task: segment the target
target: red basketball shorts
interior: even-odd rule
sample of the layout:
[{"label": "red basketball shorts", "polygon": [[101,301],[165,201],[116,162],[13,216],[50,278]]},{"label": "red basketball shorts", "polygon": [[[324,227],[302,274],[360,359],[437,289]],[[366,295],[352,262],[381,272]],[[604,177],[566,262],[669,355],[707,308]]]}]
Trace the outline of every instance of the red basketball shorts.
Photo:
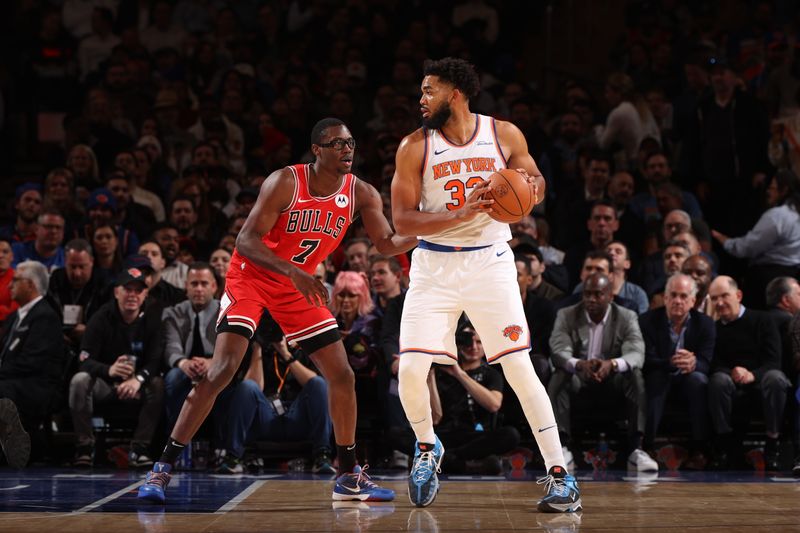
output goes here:
[{"label": "red basketball shorts", "polygon": [[[288,279],[280,280],[249,262],[240,264],[232,264],[226,278],[225,290],[220,303],[220,311],[217,323],[217,331],[237,333],[251,339],[266,308],[281,328],[288,342],[297,342],[310,354],[309,348],[319,348],[339,339],[337,321],[326,306],[316,307],[308,303],[304,297],[291,283]],[[324,339],[324,343],[320,345],[319,341]]]}]

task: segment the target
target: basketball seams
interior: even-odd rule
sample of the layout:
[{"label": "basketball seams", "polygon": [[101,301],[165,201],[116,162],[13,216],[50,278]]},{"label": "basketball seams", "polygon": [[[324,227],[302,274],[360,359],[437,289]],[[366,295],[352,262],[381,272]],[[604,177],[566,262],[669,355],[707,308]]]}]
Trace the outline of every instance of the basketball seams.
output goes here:
[{"label": "basketball seams", "polygon": [[510,215],[519,216],[523,216],[523,208],[522,203],[516,190],[513,186],[508,177],[504,175],[502,171],[498,173],[503,177],[511,193],[513,193],[515,199],[519,207],[519,213],[514,213],[504,206],[504,208]]}]

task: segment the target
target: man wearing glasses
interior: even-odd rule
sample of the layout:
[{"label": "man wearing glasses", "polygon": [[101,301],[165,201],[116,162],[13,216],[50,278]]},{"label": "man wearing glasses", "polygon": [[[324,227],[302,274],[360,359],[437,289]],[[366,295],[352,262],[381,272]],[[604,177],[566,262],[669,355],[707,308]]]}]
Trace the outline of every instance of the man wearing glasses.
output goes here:
[{"label": "man wearing glasses", "polygon": [[[187,397],[164,452],[139,491],[139,499],[163,503],[172,465],[208,415],[217,396],[230,381],[237,370],[263,313],[266,308],[283,331],[288,342],[298,344],[310,358],[328,383],[328,394],[339,463],[339,473],[332,496],[334,500],[391,501],[395,492],[376,486],[356,463],[355,443],[356,403],[353,372],[349,364],[335,319],[327,307],[329,291],[314,275],[317,265],[338,247],[350,224],[359,216],[370,238],[380,253],[391,256],[403,253],[416,245],[416,238],[396,236],[384,215],[381,198],[375,188],[351,174],[354,157],[355,141],[346,125],[338,119],[326,118],[316,123],[311,134],[311,148],[316,160],[312,164],[288,166],[274,172],[262,184],[259,197],[237,237],[217,323],[218,335],[209,371]],[[288,366],[299,364],[289,359]]]},{"label": "man wearing glasses", "polygon": [[37,261],[45,266],[51,271],[65,266],[65,257],[63,245],[65,221],[62,215],[56,211],[45,211],[37,218],[36,238],[32,241],[16,243],[12,245],[15,261],[14,267],[20,263],[27,260]]},{"label": "man wearing glasses", "polygon": [[32,261],[24,261],[18,265],[12,279],[11,294],[20,307],[5,321],[5,333],[0,339],[0,424],[0,442],[8,464],[11,468],[22,468],[28,463],[31,447],[30,438],[22,426],[20,414],[28,420],[34,420],[43,416],[49,411],[54,391],[58,391],[62,368],[64,352],[63,337],[59,334],[61,323],[59,316],[44,297],[48,288],[48,273],[45,265]]}]

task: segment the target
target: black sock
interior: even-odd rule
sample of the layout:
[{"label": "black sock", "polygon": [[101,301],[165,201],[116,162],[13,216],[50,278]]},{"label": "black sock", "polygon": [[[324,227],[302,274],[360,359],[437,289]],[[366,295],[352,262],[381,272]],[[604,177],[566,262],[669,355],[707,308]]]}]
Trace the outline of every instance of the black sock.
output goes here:
[{"label": "black sock", "polygon": [[337,445],[337,453],[339,464],[339,474],[353,472],[353,471],[357,463],[355,448],[355,444],[348,446],[341,446]]},{"label": "black sock", "polygon": [[165,463],[173,465],[174,463],[186,447],[186,444],[182,444],[170,438],[161,455],[159,462]]}]

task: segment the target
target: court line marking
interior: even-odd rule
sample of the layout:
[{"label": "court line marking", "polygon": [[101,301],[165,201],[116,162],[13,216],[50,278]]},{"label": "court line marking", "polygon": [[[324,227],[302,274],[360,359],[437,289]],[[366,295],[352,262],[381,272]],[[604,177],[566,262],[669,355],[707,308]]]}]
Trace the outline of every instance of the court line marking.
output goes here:
[{"label": "court line marking", "polygon": [[111,494],[76,511],[73,511],[72,514],[83,514],[114,500],[136,488],[143,484],[146,480],[142,479],[130,485]]},{"label": "court line marking", "polygon": [[225,514],[234,509],[237,505],[243,501],[268,481],[265,480],[259,480],[255,481],[245,489],[218,509],[214,514]]}]

